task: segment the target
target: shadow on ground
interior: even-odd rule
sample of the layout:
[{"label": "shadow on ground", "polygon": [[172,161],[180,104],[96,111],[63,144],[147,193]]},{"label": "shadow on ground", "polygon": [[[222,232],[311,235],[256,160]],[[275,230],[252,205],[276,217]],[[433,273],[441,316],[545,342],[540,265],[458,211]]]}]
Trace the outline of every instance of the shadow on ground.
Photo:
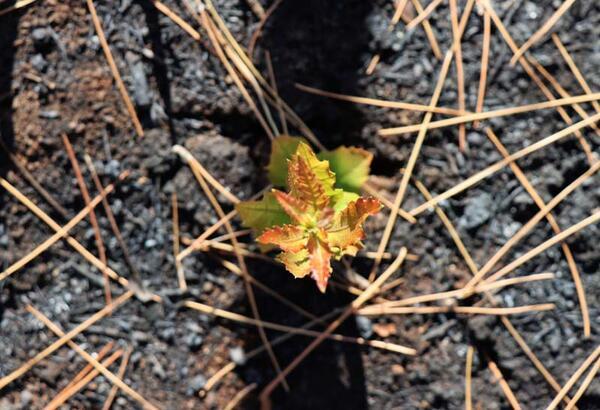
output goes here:
[{"label": "shadow on ground", "polygon": [[[9,152],[13,149],[15,136],[12,116],[13,110],[12,75],[16,49],[14,45],[17,35],[17,31],[20,13],[12,13],[2,17],[2,22],[0,25],[0,176],[4,177],[8,171],[11,165],[9,158]],[[0,320],[2,320],[4,313],[4,304],[7,302],[2,294],[6,281],[0,281]],[[0,205],[7,199],[2,189],[0,192]]]},{"label": "shadow on ground", "polygon": [[10,166],[10,162],[7,155],[7,150],[12,150],[14,143],[14,128],[12,116],[13,112],[13,99],[12,86],[13,68],[16,50],[14,43],[16,39],[18,30],[18,24],[20,16],[19,12],[14,12],[7,15],[2,16],[2,22],[0,26],[0,136],[0,175],[4,176]]},{"label": "shadow on ground", "polygon": [[[299,91],[294,83],[301,83],[319,88],[359,95],[358,74],[362,67],[361,53],[368,48],[369,36],[365,21],[371,10],[371,4],[363,1],[331,2],[316,0],[308,0],[302,2],[284,1],[271,17],[260,40],[256,55],[258,61],[264,61],[264,50],[268,50],[271,55],[280,95],[300,116],[328,148],[358,143],[365,118],[353,105],[333,101]],[[287,379],[291,389],[287,394],[280,386],[272,395],[274,409],[368,409],[363,364],[360,350],[356,345],[325,342],[304,361]],[[353,299],[345,293],[330,287],[325,295],[319,292],[312,280],[294,280],[283,267],[262,262],[250,264],[252,274],[317,317],[349,303]],[[310,320],[257,291],[258,303],[263,320],[300,326]],[[262,354],[239,370],[240,376],[248,383],[258,383],[258,393],[275,375],[272,364],[266,355]],[[295,337],[274,349],[282,367],[290,363],[313,339],[305,337]],[[351,316],[337,332],[352,336],[360,336],[355,318]],[[261,344],[254,330],[248,333],[254,338],[246,341],[246,352]],[[255,408],[257,401],[248,401],[247,408]],[[269,338],[273,339],[282,333],[269,333]]]}]

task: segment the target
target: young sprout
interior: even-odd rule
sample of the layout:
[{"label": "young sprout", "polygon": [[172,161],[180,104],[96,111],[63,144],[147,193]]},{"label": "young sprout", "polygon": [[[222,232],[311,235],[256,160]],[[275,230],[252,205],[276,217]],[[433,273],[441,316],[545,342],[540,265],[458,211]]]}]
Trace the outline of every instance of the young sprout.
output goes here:
[{"label": "young sprout", "polygon": [[[365,237],[362,225],[368,216],[376,213],[382,208],[378,200],[371,198],[362,198],[357,193],[344,190],[358,190],[368,176],[371,155],[364,150],[342,147],[334,151],[321,153],[321,160],[302,139],[280,136],[278,144],[274,146],[269,167],[269,176],[274,185],[286,186],[287,192],[275,188],[260,201],[241,202],[237,208],[245,225],[255,230],[258,242],[264,245],[275,245],[283,251],[276,258],[298,279],[310,274],[321,292],[325,292],[332,271],[331,259],[339,260],[344,255],[355,255],[362,246],[361,240]],[[332,170],[330,164],[335,164],[336,174]]]}]

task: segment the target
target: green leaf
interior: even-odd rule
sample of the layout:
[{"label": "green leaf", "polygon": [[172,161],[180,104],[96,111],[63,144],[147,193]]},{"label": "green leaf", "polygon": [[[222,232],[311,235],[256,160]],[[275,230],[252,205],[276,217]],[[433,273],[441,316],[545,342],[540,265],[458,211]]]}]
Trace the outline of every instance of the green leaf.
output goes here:
[{"label": "green leaf", "polygon": [[340,188],[346,191],[360,193],[360,189],[367,179],[369,175],[371,162],[373,157],[371,153],[363,149],[352,147],[346,147],[342,146],[333,151],[324,151],[319,154],[319,158],[329,161],[329,166],[336,176],[336,187]]},{"label": "green leaf", "polygon": [[[329,163],[327,160],[320,160],[309,145],[303,142],[298,145],[297,150],[288,166],[288,174],[298,158],[304,160],[322,187],[324,194],[328,196],[335,195],[334,187],[336,180],[335,174],[331,171]],[[292,188],[292,185],[288,183],[289,187]],[[294,175],[295,178],[301,175]]]},{"label": "green leaf", "polygon": [[295,154],[300,143],[306,141],[302,138],[283,135],[273,140],[271,148],[271,152],[269,164],[267,167],[269,180],[274,186],[281,187],[287,187],[288,164],[288,160]]},{"label": "green leaf", "polygon": [[[300,203],[305,205],[305,209],[309,210],[311,214],[316,215],[322,210],[329,206],[335,180],[334,174],[329,169],[327,161],[319,161],[309,147],[303,143],[299,145],[297,153],[293,155],[288,165],[288,186],[290,190],[290,194]],[[319,172],[320,178],[315,171]]]},{"label": "green leaf", "polygon": [[279,226],[291,223],[290,217],[286,213],[271,192],[265,194],[263,198],[259,201],[245,201],[237,204],[236,208],[242,220],[243,226],[253,229],[256,234],[261,234],[264,230],[273,226]]},{"label": "green leaf", "polygon": [[310,255],[307,249],[303,249],[300,251],[295,253],[289,252],[283,252],[278,255],[276,259],[285,265],[286,269],[293,274],[295,278],[302,278],[309,274],[311,270],[310,261]]},{"label": "green leaf", "polygon": [[348,192],[341,189],[336,189],[334,196],[330,199],[332,200],[333,208],[336,213],[341,211],[345,209],[350,202],[356,201],[359,197],[359,195],[353,192]]}]

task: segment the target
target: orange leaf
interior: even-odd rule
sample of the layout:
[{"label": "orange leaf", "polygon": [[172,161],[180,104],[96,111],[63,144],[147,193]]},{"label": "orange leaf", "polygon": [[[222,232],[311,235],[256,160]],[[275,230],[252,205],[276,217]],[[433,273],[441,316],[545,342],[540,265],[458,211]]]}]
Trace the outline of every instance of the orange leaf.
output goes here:
[{"label": "orange leaf", "polygon": [[273,244],[278,246],[283,250],[289,252],[298,252],[306,248],[308,240],[305,229],[301,227],[293,225],[285,225],[281,226],[277,226],[266,230],[257,239],[258,242],[264,244]]},{"label": "orange leaf", "polygon": [[323,185],[311,168],[307,160],[298,155],[294,155],[288,165],[288,185],[290,188],[290,194],[302,202],[308,204],[311,210],[315,212],[328,206],[329,204],[329,197],[326,193]]},{"label": "orange leaf", "polygon": [[320,291],[324,293],[326,289],[329,277],[331,276],[332,269],[330,264],[331,254],[327,247],[315,236],[311,236],[308,242],[308,250],[310,254],[310,266],[312,274],[312,278],[315,280]]},{"label": "orange leaf", "polygon": [[303,225],[314,223],[314,216],[310,213],[307,205],[297,198],[289,194],[273,189],[272,193],[286,213],[297,223]]},{"label": "orange leaf", "polygon": [[364,233],[362,229],[362,224],[366,219],[370,215],[376,214],[382,206],[378,200],[371,198],[360,198],[357,200],[349,203],[348,206],[335,217],[333,222],[327,230],[327,241],[330,246],[339,248],[341,252],[351,251],[351,246],[359,247],[359,241],[364,238]]}]

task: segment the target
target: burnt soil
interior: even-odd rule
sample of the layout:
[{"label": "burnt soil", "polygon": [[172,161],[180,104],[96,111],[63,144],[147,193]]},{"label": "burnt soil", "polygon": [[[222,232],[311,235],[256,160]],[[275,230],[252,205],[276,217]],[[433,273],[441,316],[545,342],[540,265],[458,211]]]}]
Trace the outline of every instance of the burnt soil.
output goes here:
[{"label": "burnt soil", "polygon": [[[73,217],[84,205],[60,136],[68,134],[82,163],[85,151],[93,157],[103,183],[113,182],[122,170],[132,173],[108,198],[145,287],[165,297],[162,305],[132,300],[75,339],[90,353],[111,340],[134,351],[124,380],[146,398],[166,409],[223,408],[240,389],[255,382],[259,387],[242,403],[242,408],[256,408],[258,391],[276,375],[265,355],[244,362],[243,353],[261,345],[255,329],[182,308],[178,303],[185,297],[251,316],[242,280],[223,268],[213,253],[196,253],[183,261],[191,295],[178,295],[172,245],[171,194],[178,193],[182,237],[195,238],[218,219],[190,172],[171,151],[173,144],[185,145],[214,176],[240,198],[247,199],[267,184],[264,171],[270,144],[220,62],[147,1],[95,2],[111,48],[147,135],[138,139],[114,83],[84,2],[46,0],[0,17],[0,129],[4,144]],[[415,136],[381,139],[378,128],[420,122],[420,113],[351,105],[300,92],[294,86],[295,82],[342,93],[428,104],[440,68],[420,27],[408,35],[401,24],[390,35],[385,31],[394,9],[391,1],[284,1],[265,26],[254,59],[264,71],[264,50],[270,51],[281,94],[329,149],[341,144],[361,146],[374,153],[373,172],[393,196]],[[381,329],[392,329],[385,340],[415,347],[420,352],[415,358],[341,343],[324,342],[288,379],[292,391],[277,390],[272,398],[276,409],[456,409],[464,407],[464,370],[467,345],[476,345],[473,378],[475,408],[506,409],[510,407],[487,367],[487,358],[494,359],[524,409],[543,409],[555,394],[496,317],[424,316],[351,317],[339,330],[343,334],[381,339]],[[516,275],[553,271],[557,279],[509,288],[496,295],[504,307],[553,302],[555,311],[512,317],[512,322],[561,385],[600,341],[600,274],[599,227],[592,225],[568,239],[583,277],[592,321],[592,338],[585,341],[574,284],[560,247],[553,247],[518,269]],[[30,303],[67,330],[103,307],[102,275],[64,242],[59,242],[0,285],[0,375],[6,375],[55,340],[55,336],[25,310]],[[479,267],[538,210],[509,169],[505,169],[442,204]],[[388,248],[394,254],[403,245],[420,258],[406,262],[400,273],[405,281],[386,297],[392,299],[453,289],[464,285],[471,275],[448,233],[433,212],[425,212],[413,226],[399,219]],[[455,127],[429,132],[414,173],[433,193],[440,193],[501,158],[482,130],[468,126],[468,152],[459,152]],[[65,346],[0,392],[1,409],[40,409],[85,365],[83,359]],[[577,1],[555,27],[594,91],[600,88],[600,4],[593,0]],[[588,161],[573,136],[518,161],[546,202],[586,170]],[[509,67],[510,50],[493,28],[486,110],[541,101],[546,99],[520,67]],[[0,193],[0,260],[4,269],[53,234],[49,228],[3,189]],[[311,281],[296,281],[278,265],[249,259],[251,274],[317,316],[350,302],[351,296],[333,286],[322,296]],[[511,153],[567,126],[553,109],[488,121]],[[496,10],[520,45],[548,18],[561,1],[494,1]],[[480,63],[483,18],[474,11],[462,40],[468,107],[475,107]],[[559,205],[554,213],[563,228],[578,222],[599,207],[600,187],[596,176],[583,185]],[[240,44],[246,45],[259,22],[244,0],[218,0],[217,9]],[[583,93],[548,37],[531,52],[573,96]],[[62,225],[69,220],[46,203],[2,154],[0,173]],[[300,327],[307,319],[257,290],[258,305],[264,319]],[[69,408],[100,408],[112,384],[101,376],[69,401]],[[133,277],[102,209],[97,211],[111,266],[125,277]],[[449,11],[444,2],[430,18],[443,53],[451,42]],[[553,235],[544,221],[502,261],[507,263]],[[311,340],[296,336],[274,350],[282,365],[289,363]],[[209,393],[202,390],[205,380],[233,358],[241,364]],[[368,221],[366,248],[375,251],[387,219],[384,213]],[[580,409],[600,409],[600,383],[596,379],[578,405]],[[93,230],[86,220],[71,233],[96,254]],[[452,66],[439,105],[456,106],[455,71]],[[379,51],[383,59],[372,77],[362,74],[371,56]],[[402,206],[410,210],[424,200],[412,186]],[[119,395],[112,408],[137,408],[127,396]],[[352,263],[356,272],[369,272],[370,261],[358,257]],[[600,148],[600,137],[588,129],[583,131],[595,152]],[[186,10],[170,0],[164,2],[186,18]],[[114,296],[124,291],[115,283]]]}]

